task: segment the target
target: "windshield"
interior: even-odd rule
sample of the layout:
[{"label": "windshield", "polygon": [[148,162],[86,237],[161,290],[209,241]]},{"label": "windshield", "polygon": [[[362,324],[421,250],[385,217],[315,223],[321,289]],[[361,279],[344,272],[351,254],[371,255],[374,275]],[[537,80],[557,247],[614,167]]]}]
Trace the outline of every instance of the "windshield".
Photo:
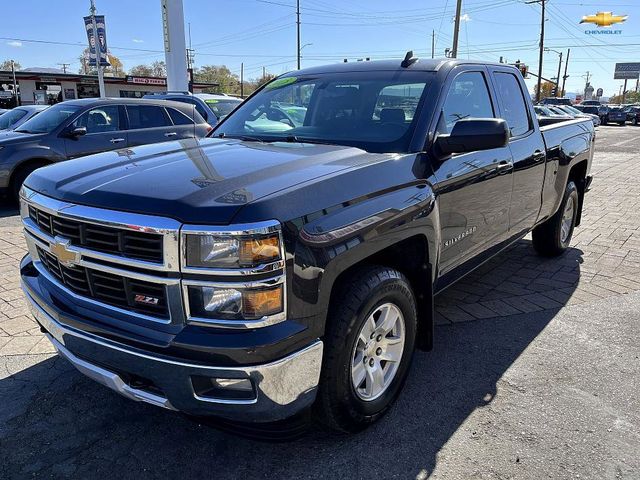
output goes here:
[{"label": "windshield", "polygon": [[0,116],[0,130],[7,129],[17,122],[27,114],[27,111],[22,109],[16,108],[5,113]]},{"label": "windshield", "polygon": [[218,119],[224,117],[230,113],[235,107],[241,103],[241,100],[231,99],[226,99],[222,100],[216,99],[209,99],[205,101],[210,108],[214,113]]},{"label": "windshield", "polygon": [[253,97],[246,101],[215,130],[212,135],[240,138],[256,141],[295,141],[353,146],[372,152],[407,152],[415,122],[426,88],[433,74],[429,72],[385,71],[367,72],[330,73],[298,77],[294,76],[282,77],[272,82]]},{"label": "windshield", "polygon": [[81,107],[77,106],[67,105],[63,102],[50,107],[22,124],[17,131],[27,133],[49,133],[56,128],[70,116],[77,112]]},{"label": "windshield", "polygon": [[575,114],[579,115],[584,113],[579,110],[571,106],[564,106],[564,110],[565,110],[573,114]]}]

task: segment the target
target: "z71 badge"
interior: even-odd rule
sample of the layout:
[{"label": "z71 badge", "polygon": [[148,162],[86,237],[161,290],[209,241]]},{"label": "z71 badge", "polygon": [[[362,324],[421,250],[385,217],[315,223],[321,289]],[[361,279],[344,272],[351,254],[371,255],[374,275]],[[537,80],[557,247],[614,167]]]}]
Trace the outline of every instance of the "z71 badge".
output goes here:
[{"label": "z71 badge", "polygon": [[477,230],[477,226],[473,226],[461,233],[456,236],[449,239],[444,242],[444,248],[447,248],[458,242],[464,238],[471,235]]}]

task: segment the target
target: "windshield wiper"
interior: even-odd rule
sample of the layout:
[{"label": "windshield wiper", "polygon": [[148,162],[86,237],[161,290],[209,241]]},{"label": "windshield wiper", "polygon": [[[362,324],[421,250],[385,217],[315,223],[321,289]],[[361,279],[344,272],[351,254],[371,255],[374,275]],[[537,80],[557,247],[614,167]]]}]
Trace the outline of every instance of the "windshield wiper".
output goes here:
[{"label": "windshield wiper", "polygon": [[300,137],[294,135],[286,136],[284,140],[289,143],[308,143],[313,144],[334,145],[339,145],[337,143],[325,140],[312,138]]},{"label": "windshield wiper", "polygon": [[263,139],[259,138],[245,135],[228,135],[223,132],[218,134],[217,133],[217,138],[223,138],[236,139],[244,141],[249,141],[262,143],[266,143],[268,142]]}]

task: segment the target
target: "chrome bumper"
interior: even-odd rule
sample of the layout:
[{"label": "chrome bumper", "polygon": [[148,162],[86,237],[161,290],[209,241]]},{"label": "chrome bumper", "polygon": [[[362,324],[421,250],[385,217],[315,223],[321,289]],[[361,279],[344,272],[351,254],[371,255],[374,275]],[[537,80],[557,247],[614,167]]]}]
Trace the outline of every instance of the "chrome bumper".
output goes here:
[{"label": "chrome bumper", "polygon": [[[277,361],[261,365],[234,367],[219,367],[188,363],[159,356],[78,331],[61,324],[40,305],[25,288],[25,292],[33,315],[46,332],[48,338],[60,354],[82,373],[130,399],[194,415],[214,415],[233,420],[266,422],[284,419],[311,405],[315,399],[322,361],[323,343],[318,340],[305,348]],[[250,379],[255,389],[255,399],[204,398],[196,395],[192,381],[193,376],[227,379]],[[133,375],[152,381],[162,394],[131,386],[125,379],[125,375]]]}]

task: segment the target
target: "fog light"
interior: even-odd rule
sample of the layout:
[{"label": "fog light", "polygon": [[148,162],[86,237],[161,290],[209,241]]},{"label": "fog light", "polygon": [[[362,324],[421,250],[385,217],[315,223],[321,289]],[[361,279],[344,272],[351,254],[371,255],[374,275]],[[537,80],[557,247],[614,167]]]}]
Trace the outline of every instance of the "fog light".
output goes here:
[{"label": "fog light", "polygon": [[252,381],[248,378],[216,378],[200,376],[191,376],[192,383],[195,395],[204,401],[226,400],[251,401],[257,398]]}]

